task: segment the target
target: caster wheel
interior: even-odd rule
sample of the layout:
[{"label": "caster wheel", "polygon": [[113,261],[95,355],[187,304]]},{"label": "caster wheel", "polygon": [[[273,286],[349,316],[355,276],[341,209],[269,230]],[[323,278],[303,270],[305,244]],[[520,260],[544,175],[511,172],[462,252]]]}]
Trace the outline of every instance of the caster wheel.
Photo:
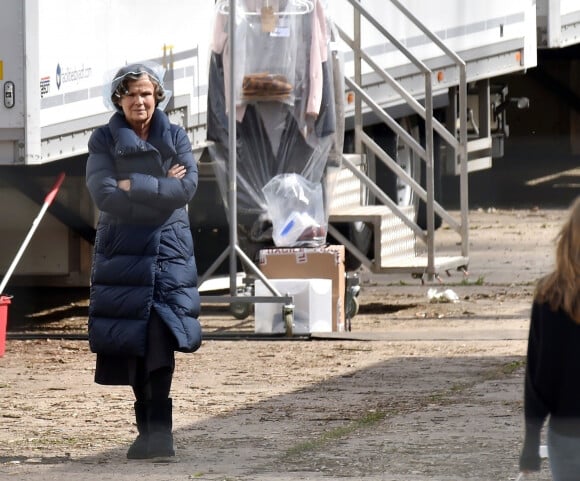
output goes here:
[{"label": "caster wheel", "polygon": [[241,320],[246,319],[250,315],[251,311],[251,303],[231,303],[230,306],[230,313],[237,319]]},{"label": "caster wheel", "polygon": [[294,305],[285,305],[283,308],[283,317],[285,326],[286,336],[293,336],[294,310]]},{"label": "caster wheel", "polygon": [[345,315],[349,320],[356,316],[358,314],[360,305],[359,301],[357,297],[350,297],[347,302]]}]

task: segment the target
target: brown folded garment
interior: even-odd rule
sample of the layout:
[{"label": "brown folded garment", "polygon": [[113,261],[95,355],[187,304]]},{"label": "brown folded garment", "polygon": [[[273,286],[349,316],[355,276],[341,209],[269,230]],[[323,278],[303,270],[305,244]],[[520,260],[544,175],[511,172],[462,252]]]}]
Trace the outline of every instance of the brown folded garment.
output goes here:
[{"label": "brown folded garment", "polygon": [[276,75],[265,72],[263,73],[257,73],[244,76],[242,86],[242,91],[244,98],[256,98],[273,97],[278,100],[280,100],[288,97],[292,91],[292,86],[283,75]]}]

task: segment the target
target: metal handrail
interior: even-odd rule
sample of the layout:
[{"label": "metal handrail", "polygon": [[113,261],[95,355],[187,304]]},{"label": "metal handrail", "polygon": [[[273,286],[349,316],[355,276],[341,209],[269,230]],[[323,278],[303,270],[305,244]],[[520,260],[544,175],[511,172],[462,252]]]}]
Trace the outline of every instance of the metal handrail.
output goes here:
[{"label": "metal handrail", "polygon": [[[400,83],[386,71],[379,66],[370,56],[363,51],[358,52],[362,59],[387,83],[400,95],[413,110],[425,120],[426,114],[425,107],[418,102],[408,91],[404,89]],[[432,119],[435,131],[451,146],[456,150],[459,145],[457,138],[440,122],[436,119]],[[353,51],[355,43],[339,26],[335,26],[340,37]]]},{"label": "metal handrail", "polygon": [[467,82],[466,63],[453,50],[449,49],[439,37],[431,31],[398,0],[390,0],[406,17],[446,54],[449,58],[453,60],[459,70],[459,118],[460,122],[459,129],[460,132],[459,137],[458,155],[460,167],[460,198],[462,225],[462,255],[467,256],[468,252],[468,181],[467,177],[468,173],[467,160],[468,156],[467,149],[468,136],[467,135]]},{"label": "metal handrail", "polygon": [[[435,257],[434,253],[435,211],[460,234],[462,255],[466,258],[468,254],[467,141],[467,99],[466,64],[458,55],[446,46],[436,34],[432,32],[398,0],[389,0],[396,8],[452,60],[459,72],[459,140],[433,117],[432,71],[397,39],[384,28],[368,10],[364,8],[358,0],[347,0],[354,9],[354,30],[356,38],[360,38],[361,26],[361,17],[365,18],[377,31],[387,39],[424,75],[425,85],[425,103],[424,107],[399,83],[366,54],[359,43],[349,38],[343,30],[337,29],[342,39],[354,51],[355,67],[354,81],[346,77],[346,84],[357,93],[355,107],[355,139],[357,151],[361,152],[365,137],[362,128],[362,100],[384,122],[426,163],[426,191],[414,181],[410,182],[407,175],[401,176],[401,172],[392,167],[397,164],[387,154],[378,156],[380,160],[408,182],[413,191],[425,201],[427,206],[427,235],[418,237],[427,244],[427,274],[434,274]],[[413,138],[391,117],[382,110],[362,89],[362,61],[366,62],[384,81],[390,85],[425,122],[425,149]],[[434,129],[454,150],[460,166],[460,198],[461,224],[456,223],[434,199]],[[386,203],[397,216],[406,223],[406,217],[397,206]],[[373,190],[377,187],[372,181],[360,178],[369,189]],[[385,203],[384,194],[376,196]]]},{"label": "metal handrail", "polygon": [[345,78],[345,85],[357,94],[358,98],[364,100],[366,105],[372,110],[374,114],[388,126],[392,130],[398,135],[402,137],[405,143],[409,145],[414,152],[422,158],[426,158],[426,150],[392,117],[383,109],[355,82],[349,78]]},{"label": "metal handrail", "polygon": [[406,46],[397,39],[381,25],[367,9],[363,7],[359,0],[347,0],[353,7],[357,13],[365,17],[368,22],[370,23],[402,53],[423,73],[427,73],[431,71],[422,61],[418,59],[408,50]]}]

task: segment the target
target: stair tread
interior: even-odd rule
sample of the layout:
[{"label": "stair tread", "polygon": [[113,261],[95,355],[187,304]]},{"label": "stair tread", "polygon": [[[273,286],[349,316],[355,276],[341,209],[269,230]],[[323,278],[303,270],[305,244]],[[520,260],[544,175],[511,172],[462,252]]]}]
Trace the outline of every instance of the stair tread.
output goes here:
[{"label": "stair tread", "polygon": [[[362,220],[368,217],[369,218],[386,215],[394,215],[391,209],[384,205],[367,205],[363,206],[344,207],[333,209],[329,216],[330,220],[337,220],[340,218],[358,218]],[[412,210],[412,207],[408,208]]]},{"label": "stair tread", "polygon": [[[427,255],[423,256],[394,256],[389,258],[387,263],[382,266],[394,265],[401,266],[416,266],[418,267],[427,266],[428,260]],[[468,259],[463,256],[434,256],[434,263],[435,267],[443,267],[449,264],[460,263],[465,261]]]},{"label": "stair tread", "polygon": [[[388,258],[381,266],[375,265],[372,271],[375,273],[401,273],[422,274],[427,272],[428,261],[427,256],[399,256]],[[434,261],[434,268],[436,272],[460,268],[468,265],[468,258],[463,256],[435,256]]]}]

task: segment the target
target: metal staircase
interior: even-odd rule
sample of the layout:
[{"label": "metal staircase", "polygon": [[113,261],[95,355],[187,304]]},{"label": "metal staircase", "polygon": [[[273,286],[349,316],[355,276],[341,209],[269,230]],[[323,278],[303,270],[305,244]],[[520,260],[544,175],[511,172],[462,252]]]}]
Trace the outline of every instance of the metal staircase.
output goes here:
[{"label": "metal staircase", "polygon": [[[486,162],[491,142],[490,138],[478,139],[469,144],[467,126],[468,121],[466,64],[397,0],[389,0],[407,21],[411,22],[440,49],[447,62],[442,68],[448,69],[449,76],[457,79],[457,85],[448,87],[455,89],[454,119],[451,126],[445,126],[433,117],[433,87],[437,74],[380,25],[376,19],[357,0],[346,0],[353,7],[354,33],[353,38],[337,27],[340,37],[352,51],[354,63],[354,74],[345,76],[346,87],[354,96],[355,154],[342,156],[342,169],[339,173],[329,214],[329,233],[346,247],[369,272],[381,274],[409,273],[417,277],[427,276],[431,279],[446,271],[466,269],[468,264],[468,173],[470,169],[468,151],[484,152],[472,161],[473,171],[483,167]],[[404,170],[363,130],[363,115],[370,113],[387,125],[425,164],[426,180],[425,189]],[[398,175],[426,205],[426,229],[421,228],[414,220],[414,207],[398,205],[367,175],[365,157],[369,153]],[[459,175],[460,203],[459,220],[451,215],[434,199],[434,132],[441,137],[454,162],[453,170]],[[415,73],[398,80],[382,68],[361,48],[360,39],[363,28],[375,28],[415,66]],[[425,141],[424,146],[412,137],[384,108],[385,100],[373,98],[381,84],[388,89],[390,95],[398,95],[425,123]],[[339,223],[361,223],[367,224],[372,230],[374,242],[369,252],[363,252],[333,225]],[[454,243],[457,254],[441,256],[435,253],[436,215],[459,236],[459,241]],[[422,80],[422,96],[416,94],[417,80]],[[377,205],[368,205],[369,194],[377,200]],[[372,74],[363,74],[363,64],[371,68]]]}]

